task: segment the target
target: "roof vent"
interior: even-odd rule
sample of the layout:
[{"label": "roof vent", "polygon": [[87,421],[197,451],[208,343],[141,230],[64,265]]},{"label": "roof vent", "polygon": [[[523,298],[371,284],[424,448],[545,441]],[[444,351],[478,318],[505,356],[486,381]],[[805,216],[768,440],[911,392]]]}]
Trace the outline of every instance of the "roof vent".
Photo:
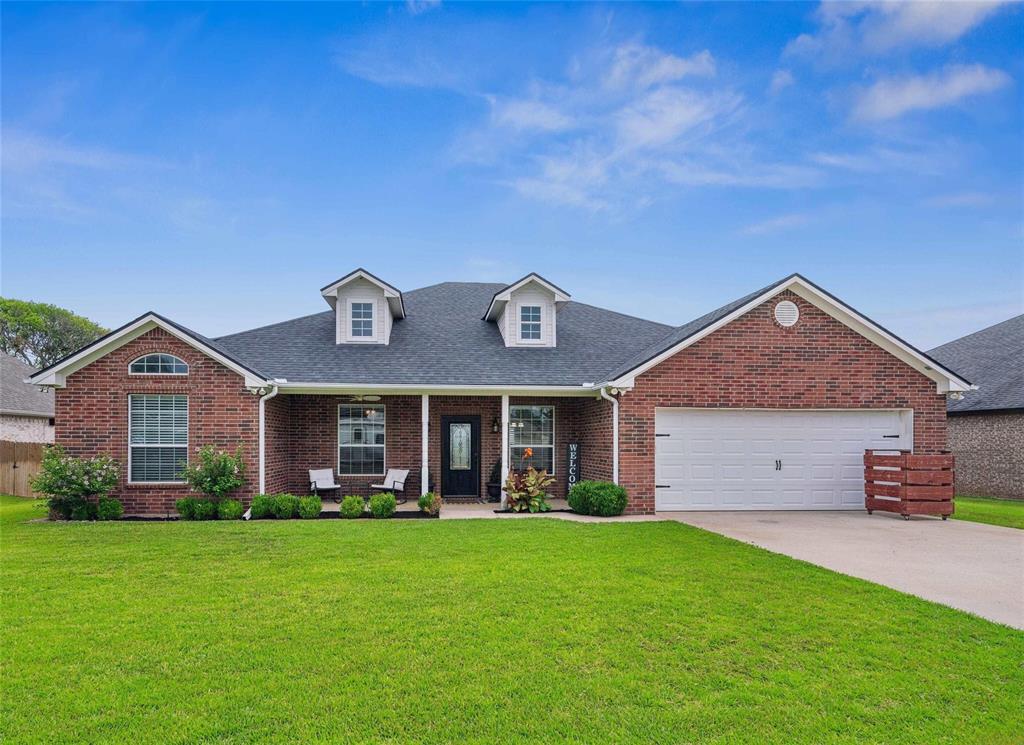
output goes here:
[{"label": "roof vent", "polygon": [[791,327],[795,325],[799,317],[799,310],[796,304],[787,300],[778,302],[774,309],[774,318],[779,325],[785,327]]}]

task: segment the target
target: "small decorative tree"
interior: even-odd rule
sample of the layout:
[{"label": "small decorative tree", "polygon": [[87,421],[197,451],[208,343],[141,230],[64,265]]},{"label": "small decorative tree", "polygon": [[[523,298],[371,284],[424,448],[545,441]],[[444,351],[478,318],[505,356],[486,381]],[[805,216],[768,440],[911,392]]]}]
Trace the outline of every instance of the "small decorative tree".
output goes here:
[{"label": "small decorative tree", "polygon": [[[511,470],[505,483],[505,489],[507,496],[507,504],[509,509],[516,512],[528,511],[533,513],[550,511],[551,507],[547,500],[547,488],[556,480],[544,469],[537,471],[532,465],[524,471]],[[533,456],[532,448],[525,448],[521,460],[524,461]]]},{"label": "small decorative tree", "polygon": [[40,472],[29,481],[34,490],[47,496],[47,504],[51,518],[72,519],[94,519],[99,500],[105,498],[119,481],[120,463],[106,454],[90,458],[77,458],[66,454],[62,446],[54,445],[47,448],[43,455]]},{"label": "small decorative tree", "polygon": [[192,490],[206,495],[211,501],[218,503],[228,494],[243,485],[245,469],[241,446],[233,454],[215,449],[213,445],[206,445],[198,450],[195,462],[185,465],[181,475]]}]

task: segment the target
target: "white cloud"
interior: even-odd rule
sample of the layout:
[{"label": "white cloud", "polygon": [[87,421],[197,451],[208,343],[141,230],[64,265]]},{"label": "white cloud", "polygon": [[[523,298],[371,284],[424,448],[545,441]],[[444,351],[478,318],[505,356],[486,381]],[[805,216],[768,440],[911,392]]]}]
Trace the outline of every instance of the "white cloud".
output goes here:
[{"label": "white cloud", "polygon": [[28,171],[51,167],[66,167],[107,170],[120,169],[144,165],[159,165],[155,160],[118,152],[103,148],[71,144],[67,140],[49,138],[22,131],[5,128],[0,135],[2,142],[2,163],[5,171]]},{"label": "white cloud", "polygon": [[686,58],[682,58],[655,48],[636,43],[619,45],[614,51],[613,62],[605,77],[605,85],[612,89],[640,88],[645,89],[657,85],[674,82],[688,76],[709,77],[716,73],[716,63],[709,50],[704,50]]},{"label": "white cloud", "polygon": [[787,230],[807,224],[809,220],[809,216],[802,213],[791,213],[782,215],[756,223],[747,226],[740,230],[741,234],[750,236],[761,235]]},{"label": "white cloud", "polygon": [[573,117],[553,106],[537,100],[517,99],[500,100],[494,97],[490,97],[492,104],[492,119],[496,125],[519,130],[561,131],[572,127],[574,123]]},{"label": "white cloud", "polygon": [[863,121],[876,121],[894,118],[915,110],[929,110],[951,105],[964,98],[992,92],[1009,85],[1012,79],[1005,73],[980,64],[948,66],[940,72],[924,75],[881,79],[856,96],[852,113],[855,119]]},{"label": "white cloud", "polygon": [[858,55],[879,55],[921,47],[939,47],[957,40],[990,17],[1005,2],[943,2],[926,0],[918,2],[823,2],[814,13],[820,29],[813,33],[802,34],[787,45],[785,53],[798,56],[820,56],[836,61],[847,61]]},{"label": "white cloud", "polygon": [[406,0],[406,7],[408,12],[412,15],[418,15],[434,9],[440,7],[441,3],[441,0]]},{"label": "white cloud", "polygon": [[769,94],[774,95],[793,85],[795,81],[791,72],[786,69],[778,69],[773,75],[768,90]]},{"label": "white cloud", "polygon": [[678,88],[661,88],[647,94],[617,112],[616,117],[620,141],[624,148],[629,149],[661,146],[674,141],[688,131],[700,125],[707,125],[739,106],[740,98],[732,94],[716,96]]}]

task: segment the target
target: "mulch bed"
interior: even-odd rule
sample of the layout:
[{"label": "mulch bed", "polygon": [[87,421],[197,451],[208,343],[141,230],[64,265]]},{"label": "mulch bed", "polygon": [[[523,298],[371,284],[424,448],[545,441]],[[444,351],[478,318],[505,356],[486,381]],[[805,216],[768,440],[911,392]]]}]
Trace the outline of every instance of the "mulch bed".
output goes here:
[{"label": "mulch bed", "polygon": [[526,511],[517,512],[509,509],[496,509],[492,511],[496,514],[508,514],[531,515],[535,515],[555,513],[564,513],[579,514],[570,509],[552,509],[545,512],[537,512],[533,513]]}]

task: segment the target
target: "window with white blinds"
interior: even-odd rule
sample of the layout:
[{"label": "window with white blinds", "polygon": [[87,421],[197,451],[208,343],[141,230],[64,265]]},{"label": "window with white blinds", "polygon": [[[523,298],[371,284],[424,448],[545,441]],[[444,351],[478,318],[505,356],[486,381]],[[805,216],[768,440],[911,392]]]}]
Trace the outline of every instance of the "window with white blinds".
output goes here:
[{"label": "window with white blinds", "polygon": [[129,398],[129,481],[134,483],[182,481],[181,472],[183,464],[187,462],[188,444],[188,404],[186,395],[171,395],[131,394]]}]

